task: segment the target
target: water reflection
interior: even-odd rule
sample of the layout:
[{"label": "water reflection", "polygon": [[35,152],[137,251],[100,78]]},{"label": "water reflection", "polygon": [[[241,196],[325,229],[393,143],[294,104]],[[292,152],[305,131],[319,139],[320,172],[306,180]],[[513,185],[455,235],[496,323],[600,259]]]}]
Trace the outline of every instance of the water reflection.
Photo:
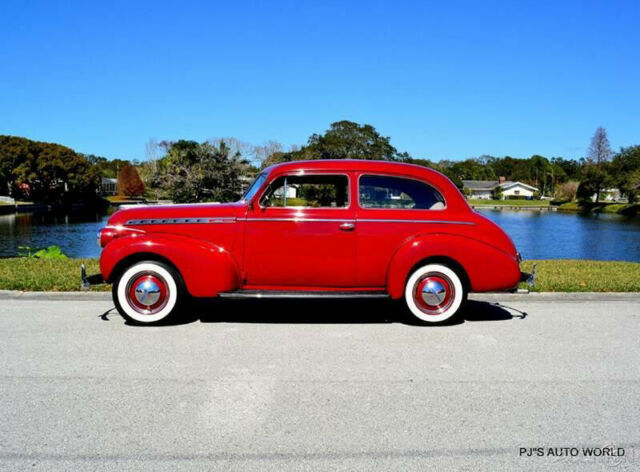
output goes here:
[{"label": "water reflection", "polygon": [[103,213],[91,213],[81,212],[69,214],[54,214],[47,212],[33,212],[4,215],[0,215],[0,257],[11,257],[17,255],[19,246],[28,246],[36,248],[41,248],[53,245],[59,246],[64,253],[72,257],[99,257],[100,249],[96,243],[96,232],[103,227],[108,216]]},{"label": "water reflection", "polygon": [[[572,258],[587,259],[640,261],[640,219],[607,214],[593,215],[568,214],[552,212],[480,210],[483,214],[498,224],[509,234],[524,257],[530,259]],[[96,243],[96,233],[105,223],[107,215],[100,213],[80,213],[62,214],[40,213],[20,213],[0,216],[0,257],[9,257],[17,255],[19,246],[29,246],[39,248],[55,245],[60,246],[63,252],[72,257],[99,257],[100,249]]]}]

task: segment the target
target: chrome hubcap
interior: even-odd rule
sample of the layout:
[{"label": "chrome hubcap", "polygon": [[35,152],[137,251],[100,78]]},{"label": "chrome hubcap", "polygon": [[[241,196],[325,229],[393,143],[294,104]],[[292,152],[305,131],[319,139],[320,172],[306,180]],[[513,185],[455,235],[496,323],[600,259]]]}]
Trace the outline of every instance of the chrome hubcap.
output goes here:
[{"label": "chrome hubcap", "polygon": [[169,297],[169,290],[166,282],[159,274],[146,272],[138,275],[130,280],[127,287],[127,298],[130,306],[139,313],[148,314],[154,314],[163,309],[167,302]]},{"label": "chrome hubcap", "polygon": [[456,293],[452,281],[445,275],[439,272],[427,273],[415,283],[413,290],[413,299],[419,310],[428,315],[438,315],[446,311],[453,304]]},{"label": "chrome hubcap", "polygon": [[135,288],[135,296],[137,301],[141,304],[147,306],[151,306],[157,303],[161,296],[161,290],[159,285],[154,281],[150,279],[146,279],[138,283]]},{"label": "chrome hubcap", "polygon": [[441,304],[445,299],[447,295],[447,291],[444,285],[440,282],[436,280],[430,280],[422,286],[421,297],[425,304],[432,306],[436,306]]}]

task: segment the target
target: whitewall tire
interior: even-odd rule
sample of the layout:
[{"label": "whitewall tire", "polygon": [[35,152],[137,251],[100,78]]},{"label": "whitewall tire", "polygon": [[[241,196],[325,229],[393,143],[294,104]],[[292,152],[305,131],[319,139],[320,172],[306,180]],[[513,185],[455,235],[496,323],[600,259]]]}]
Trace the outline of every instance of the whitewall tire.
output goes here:
[{"label": "whitewall tire", "polygon": [[465,290],[459,275],[452,269],[442,264],[434,263],[422,266],[412,273],[406,283],[404,297],[407,306],[411,314],[420,322],[432,324],[445,322],[456,315],[466,297]]},{"label": "whitewall tire", "polygon": [[165,264],[155,261],[143,261],[134,264],[124,270],[113,285],[113,296],[116,307],[122,316],[131,323],[148,325],[164,322],[175,316],[178,312],[184,297],[184,292],[182,279],[175,269]]}]

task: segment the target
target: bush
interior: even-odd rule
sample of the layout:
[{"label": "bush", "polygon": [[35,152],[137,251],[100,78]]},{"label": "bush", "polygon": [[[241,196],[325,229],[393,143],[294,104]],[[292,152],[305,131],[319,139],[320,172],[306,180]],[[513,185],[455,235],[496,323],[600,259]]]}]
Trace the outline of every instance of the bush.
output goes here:
[{"label": "bush", "polygon": [[18,253],[19,257],[33,258],[38,259],[67,259],[67,256],[61,251],[60,247],[56,246],[50,246],[47,248],[39,249],[33,248],[29,246],[18,246]]},{"label": "bush", "polygon": [[576,198],[579,182],[575,181],[568,181],[557,186],[554,193],[554,200],[563,202],[567,202],[575,200]]}]

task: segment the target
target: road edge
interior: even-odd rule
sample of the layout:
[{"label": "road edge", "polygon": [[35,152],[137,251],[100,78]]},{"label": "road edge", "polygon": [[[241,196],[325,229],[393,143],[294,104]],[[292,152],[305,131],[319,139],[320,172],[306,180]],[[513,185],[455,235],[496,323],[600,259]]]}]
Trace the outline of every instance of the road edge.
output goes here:
[{"label": "road edge", "polygon": [[[640,303],[640,292],[535,292],[524,294],[520,293],[496,292],[489,293],[471,293],[468,299],[476,301],[494,301],[507,302],[511,301],[560,302],[617,301],[631,301],[636,300]],[[32,300],[55,301],[111,301],[111,292],[67,292],[0,290],[0,300]]]}]

